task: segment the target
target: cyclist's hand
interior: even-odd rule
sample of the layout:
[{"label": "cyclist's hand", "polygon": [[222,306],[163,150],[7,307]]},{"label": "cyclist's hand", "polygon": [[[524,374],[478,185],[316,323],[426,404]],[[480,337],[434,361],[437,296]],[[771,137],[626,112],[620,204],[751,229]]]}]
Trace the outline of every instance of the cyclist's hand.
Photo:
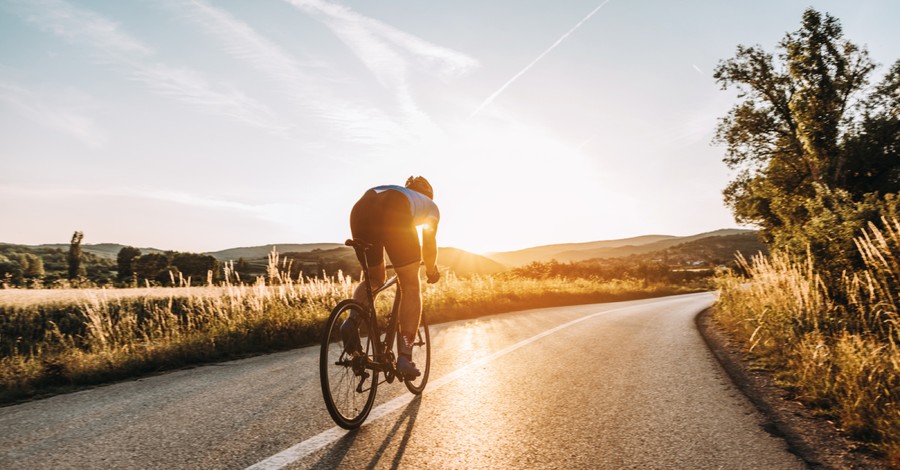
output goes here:
[{"label": "cyclist's hand", "polygon": [[441,275],[439,271],[435,265],[433,272],[427,272],[426,270],[427,283],[429,284],[433,284],[439,281],[441,277]]}]

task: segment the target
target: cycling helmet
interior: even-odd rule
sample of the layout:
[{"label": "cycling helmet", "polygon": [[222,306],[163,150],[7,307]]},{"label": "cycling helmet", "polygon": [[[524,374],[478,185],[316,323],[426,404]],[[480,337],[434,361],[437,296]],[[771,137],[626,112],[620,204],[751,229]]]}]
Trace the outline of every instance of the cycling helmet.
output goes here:
[{"label": "cycling helmet", "polygon": [[410,176],[406,182],[405,187],[416,191],[427,196],[429,199],[433,199],[433,190],[430,184],[424,177],[420,176]]}]

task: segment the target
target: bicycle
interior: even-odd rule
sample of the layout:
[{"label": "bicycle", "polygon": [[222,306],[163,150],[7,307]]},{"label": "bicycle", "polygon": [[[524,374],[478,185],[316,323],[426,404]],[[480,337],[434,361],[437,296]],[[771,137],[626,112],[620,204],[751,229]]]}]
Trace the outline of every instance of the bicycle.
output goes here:
[{"label": "bicycle", "polygon": [[[373,290],[369,282],[368,265],[365,253],[369,245],[361,240],[346,240],[345,245],[353,247],[362,265],[368,302],[367,307],[352,299],[343,300],[334,308],[326,322],[321,339],[320,362],[320,381],[325,403],[330,415],[339,426],[346,429],[356,429],[363,423],[373,407],[378,385],[385,382],[390,383],[399,378],[411,393],[418,395],[424,390],[430,372],[430,335],[424,311],[412,348],[412,360],[420,369],[420,376],[413,378],[402,376],[396,369],[395,343],[399,335],[399,322],[400,290],[396,289],[393,306],[384,329],[379,328],[375,299],[382,292],[399,285],[397,275],[392,276],[381,286]],[[352,310],[359,312],[358,318],[360,343],[363,347],[362,351],[350,355],[345,351],[339,328]]]}]

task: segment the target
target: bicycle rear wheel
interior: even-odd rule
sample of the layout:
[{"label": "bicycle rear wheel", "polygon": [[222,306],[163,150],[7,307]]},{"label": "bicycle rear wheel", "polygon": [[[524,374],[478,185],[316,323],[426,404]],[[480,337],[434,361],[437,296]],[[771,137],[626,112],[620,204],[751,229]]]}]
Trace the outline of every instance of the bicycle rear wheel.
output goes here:
[{"label": "bicycle rear wheel", "polygon": [[[375,330],[364,308],[353,300],[345,300],[337,305],[326,322],[321,340],[320,363],[320,380],[325,404],[333,420],[341,427],[347,429],[357,429],[364,421],[373,407],[378,383],[378,372],[365,366],[374,360],[375,346],[374,342]],[[359,312],[358,318],[360,342],[363,352],[351,356],[345,352],[340,330],[344,320],[350,316],[351,309]]]},{"label": "bicycle rear wheel", "polygon": [[425,315],[423,313],[421,319],[420,324],[412,349],[412,360],[420,370],[421,374],[414,380],[405,380],[405,384],[410,392],[417,395],[421,394],[424,389],[427,382],[430,370],[430,354],[431,348],[430,335]]}]

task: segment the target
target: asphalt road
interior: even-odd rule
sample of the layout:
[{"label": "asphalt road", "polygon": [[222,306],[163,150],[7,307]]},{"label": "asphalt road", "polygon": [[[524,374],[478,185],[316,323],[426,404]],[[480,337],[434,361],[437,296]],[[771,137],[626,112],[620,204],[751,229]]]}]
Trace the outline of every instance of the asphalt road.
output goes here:
[{"label": "asphalt road", "polygon": [[714,301],[711,293],[639,301],[533,310],[433,326],[433,374],[424,395],[414,399],[401,384],[382,385],[374,411],[360,431],[346,432],[335,427],[323,405],[318,378],[316,347],[185,370],[0,408],[0,468],[282,468],[747,468],[774,469],[805,468],[801,461],[787,451],[785,442],[764,432],[761,417],[720,368],[694,326],[694,316]]}]

